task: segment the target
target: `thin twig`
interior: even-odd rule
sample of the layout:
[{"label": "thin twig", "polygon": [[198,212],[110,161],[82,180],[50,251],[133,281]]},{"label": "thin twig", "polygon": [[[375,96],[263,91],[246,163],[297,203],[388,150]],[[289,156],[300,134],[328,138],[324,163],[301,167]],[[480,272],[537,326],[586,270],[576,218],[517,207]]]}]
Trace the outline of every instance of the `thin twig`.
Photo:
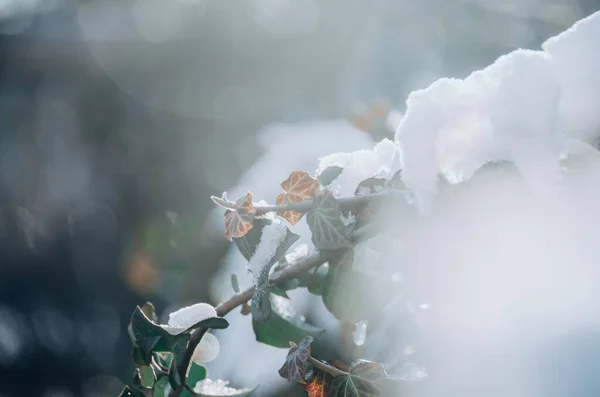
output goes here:
[{"label": "thin twig", "polygon": [[311,355],[308,359],[308,363],[328,373],[334,377],[343,376],[347,376],[350,374],[335,367],[328,364],[315,359]]},{"label": "thin twig", "polygon": [[[318,252],[305,257],[275,273],[269,277],[269,285],[278,285],[302,275],[306,272],[326,262],[327,257]],[[255,287],[253,286],[244,291],[233,296],[229,299],[216,306],[216,311],[218,316],[223,317],[237,307],[249,301],[254,293]],[[367,225],[353,233],[350,238],[351,242],[355,244],[359,243],[373,236],[375,232],[374,228]],[[179,370],[186,369],[189,367],[193,351],[199,343],[198,338],[194,338],[195,334],[192,334],[193,344],[191,339],[188,344]],[[310,363],[326,371],[334,376],[346,375],[348,374],[328,365],[319,362],[313,359],[317,363]],[[179,397],[183,389],[182,387],[177,390],[171,390],[168,397]],[[186,382],[184,377],[181,382]]]},{"label": "thin twig", "polygon": [[[396,195],[404,195],[409,191],[405,190],[389,190],[389,191],[367,194],[356,196],[336,198],[337,201],[343,209],[365,204],[376,200]],[[276,205],[255,206],[256,215],[261,215],[272,212],[281,212],[293,210],[293,211],[306,212],[316,207],[315,201],[311,199],[299,202]],[[213,202],[222,207],[233,210],[236,208],[235,203],[226,199],[214,196],[210,196]]]}]

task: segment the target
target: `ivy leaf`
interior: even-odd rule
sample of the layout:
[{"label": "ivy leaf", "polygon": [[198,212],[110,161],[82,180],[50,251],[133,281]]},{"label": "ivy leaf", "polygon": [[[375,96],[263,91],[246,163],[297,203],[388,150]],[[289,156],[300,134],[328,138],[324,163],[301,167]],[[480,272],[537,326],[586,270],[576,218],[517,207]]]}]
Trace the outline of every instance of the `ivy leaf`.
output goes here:
[{"label": "ivy leaf", "polygon": [[302,276],[297,279],[297,281],[300,287],[306,287],[311,294],[319,296],[323,294],[327,281],[327,276],[329,269],[329,264],[323,264],[312,270],[307,272]]},{"label": "ivy leaf", "polygon": [[235,238],[244,236],[248,231],[252,229],[256,210],[253,205],[252,200],[252,193],[248,192],[247,195],[237,200],[235,206],[235,210],[226,209],[225,216],[225,222],[226,238],[230,241]]},{"label": "ivy leaf", "polygon": [[379,397],[383,396],[381,389],[372,382],[357,375],[349,374],[351,375],[344,375],[333,378],[329,391],[329,397]]},{"label": "ivy leaf", "polygon": [[341,220],[341,212],[339,204],[330,191],[323,191],[315,196],[315,203],[316,207],[307,213],[307,221],[312,234],[312,241],[318,249],[325,250],[332,250],[351,247],[351,243],[348,237],[348,232],[346,227]]},{"label": "ivy leaf", "polygon": [[276,347],[283,348],[289,348],[289,341],[299,343],[306,336],[318,337],[325,331],[305,322],[301,316],[296,314],[289,300],[271,293],[270,298],[272,306],[272,311],[267,321],[259,322],[253,319],[253,328],[257,341]]},{"label": "ivy leaf", "polygon": [[285,378],[289,382],[293,381],[299,383],[306,383],[305,379],[308,359],[311,355],[311,345],[314,339],[312,336],[307,336],[297,345],[290,341],[290,349],[286,358],[286,360],[282,367],[278,371],[281,377]]},{"label": "ivy leaf", "polygon": [[351,373],[365,379],[372,381],[376,381],[387,378],[387,375],[384,367],[382,363],[359,359],[351,363],[350,370]]},{"label": "ivy leaf", "polygon": [[323,186],[328,186],[336,179],[340,176],[343,171],[343,168],[338,166],[329,166],[322,171],[317,178]]},{"label": "ivy leaf", "polygon": [[[260,272],[255,275],[255,290],[252,299],[251,311],[253,318],[259,321],[264,321],[269,317],[271,310],[271,306],[268,298],[269,282],[269,275],[272,267],[282,258],[289,249],[301,236],[292,232],[279,220],[275,220],[259,218],[255,220],[254,228],[241,238],[236,238],[235,242],[242,255],[249,261],[254,263],[253,268],[260,267]],[[256,253],[262,245],[276,244],[272,241],[276,236],[279,236],[274,253],[271,247],[267,247],[266,251],[270,251],[273,255],[268,260],[264,259],[265,263],[255,262],[264,258],[254,258]],[[277,229],[264,239],[263,236],[269,228],[281,228],[285,228],[285,232],[281,229]],[[263,245],[262,251],[264,255],[265,250]]]},{"label": "ivy leaf", "polygon": [[[203,380],[206,378],[207,374],[206,368],[193,362],[190,365],[186,379],[186,383],[192,390],[198,382]],[[186,388],[183,389],[180,395],[182,397],[195,397],[195,394],[191,392]]]},{"label": "ivy leaf", "polygon": [[135,387],[133,388],[128,387],[130,386],[124,386],[124,387],[119,395],[119,397],[146,397],[145,393],[141,390]]},{"label": "ivy leaf", "polygon": [[[295,171],[290,174],[287,180],[281,183],[281,186],[285,192],[277,196],[276,201],[277,206],[286,203],[295,203],[311,199],[318,188],[320,184],[319,180],[313,178],[307,173],[303,171]],[[300,220],[303,215],[301,212],[289,210],[287,211],[280,211],[277,214],[287,220],[290,224],[294,225]]]},{"label": "ivy leaf", "polygon": [[389,182],[387,179],[379,177],[371,177],[359,183],[358,187],[355,191],[355,195],[358,196],[368,194],[372,194],[382,192],[389,188]]},{"label": "ivy leaf", "polygon": [[138,368],[138,376],[141,382],[141,385],[145,388],[149,389],[153,387],[155,383],[157,378],[152,367],[150,366],[142,366]]},{"label": "ivy leaf", "polygon": [[381,312],[400,292],[397,283],[387,278],[372,276],[362,272],[334,267],[330,267],[323,296],[323,301],[328,310],[339,320],[343,322],[355,323],[361,320],[370,320],[379,316]]},{"label": "ivy leaf", "polygon": [[150,302],[146,302],[141,308],[142,311],[150,320],[154,322],[158,322],[158,318],[154,305]]},{"label": "ivy leaf", "polygon": [[317,368],[312,368],[307,372],[306,382],[302,386],[307,393],[308,393],[308,397],[327,397],[329,387],[333,378],[331,375]]}]

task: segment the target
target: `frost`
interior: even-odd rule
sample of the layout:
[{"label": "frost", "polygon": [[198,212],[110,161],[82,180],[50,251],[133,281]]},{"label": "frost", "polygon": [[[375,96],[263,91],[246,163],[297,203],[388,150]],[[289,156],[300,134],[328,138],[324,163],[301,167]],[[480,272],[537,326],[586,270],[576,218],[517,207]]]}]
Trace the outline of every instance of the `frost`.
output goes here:
[{"label": "frost", "polygon": [[338,195],[345,196],[349,196],[353,195],[360,182],[377,175],[390,176],[391,173],[399,168],[399,153],[398,148],[391,140],[385,139],[380,142],[371,150],[360,150],[349,153],[334,153],[320,159],[319,167],[317,173],[317,175],[330,166],[338,166],[343,168],[343,172],[333,181],[330,187],[336,191]]},{"label": "frost", "polygon": [[280,245],[286,238],[288,229],[282,222],[275,218],[272,222],[264,227],[261,234],[261,239],[256,250],[249,263],[248,267],[256,279],[264,267],[269,264],[269,263],[276,253],[277,250]]},{"label": "frost", "polygon": [[196,383],[194,388],[194,392],[198,394],[210,396],[232,396],[241,394],[249,392],[252,389],[236,389],[229,386],[229,382],[219,379],[217,380],[205,379]]},{"label": "frost", "polygon": [[170,314],[168,324],[164,325],[164,324],[160,326],[171,334],[174,335],[180,334],[193,325],[203,320],[217,316],[216,310],[212,305],[205,303],[200,303],[182,308]]}]

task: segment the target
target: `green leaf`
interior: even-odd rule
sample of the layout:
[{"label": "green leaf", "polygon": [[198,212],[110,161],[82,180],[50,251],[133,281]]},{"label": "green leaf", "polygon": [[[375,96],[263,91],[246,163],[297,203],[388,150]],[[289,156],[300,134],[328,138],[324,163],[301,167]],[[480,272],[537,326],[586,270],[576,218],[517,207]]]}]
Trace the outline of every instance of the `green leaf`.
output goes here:
[{"label": "green leaf", "polygon": [[264,227],[272,223],[272,219],[262,218],[254,218],[253,228],[247,232],[244,236],[238,238],[234,238],[233,240],[241,253],[247,261],[250,261],[256,250],[261,240],[262,232]]},{"label": "green leaf", "polygon": [[141,308],[142,311],[146,316],[149,319],[153,322],[157,323],[158,322],[158,318],[154,305],[150,302],[146,302]]},{"label": "green leaf", "polygon": [[298,282],[300,287],[306,287],[311,294],[319,296],[323,294],[326,286],[327,280],[327,275],[329,271],[329,264],[324,264],[310,271],[309,271],[302,276],[298,278]]},{"label": "green leaf", "polygon": [[328,397],[378,397],[383,396],[381,389],[372,382],[358,376],[350,374],[348,375],[338,376],[334,378],[328,391]]},{"label": "green leaf", "polygon": [[237,389],[233,388],[228,385],[229,382],[225,382],[220,380],[215,381],[209,379],[205,379],[206,384],[205,388],[210,390],[210,392],[201,388],[195,388],[194,391],[196,396],[205,397],[222,397],[226,396],[241,397],[248,396],[258,388],[258,385],[251,389],[249,388]]},{"label": "green leaf", "polygon": [[397,283],[388,278],[372,276],[362,272],[334,267],[330,267],[327,279],[327,283],[323,295],[323,301],[328,310],[340,321],[351,323],[355,323],[361,320],[370,320],[379,316],[386,305],[394,299],[400,292],[399,288]]},{"label": "green leaf", "polygon": [[338,166],[329,166],[321,172],[317,178],[323,186],[328,186],[343,172],[343,168]]},{"label": "green leaf", "polygon": [[156,376],[152,367],[150,366],[142,366],[138,368],[138,375],[141,382],[141,385],[145,388],[152,388],[154,385],[156,380]]},{"label": "green leaf", "polygon": [[146,396],[143,391],[135,387],[133,388],[128,387],[130,386],[124,386],[124,387],[119,395],[119,397],[146,397]]},{"label": "green leaf", "polygon": [[[195,387],[196,383],[206,378],[207,374],[206,368],[193,362],[190,365],[188,374],[186,380],[187,385],[192,389]],[[195,395],[185,388],[184,388],[179,396],[184,397],[194,397]]]},{"label": "green leaf", "polygon": [[168,397],[165,393],[165,389],[168,384],[169,384],[168,379],[168,377],[161,377],[163,378],[159,378],[155,384],[154,389],[154,396],[152,397]]},{"label": "green leaf", "polygon": [[163,372],[168,373],[171,367],[171,364],[173,360],[173,354],[169,352],[153,352],[153,358],[152,363]]},{"label": "green leaf", "polygon": [[283,348],[289,348],[289,342],[299,343],[304,337],[308,336],[317,337],[322,334],[324,330],[307,323],[300,316],[296,314],[289,300],[271,293],[270,298],[272,305],[272,313],[268,320],[264,322],[260,322],[253,320],[253,327],[257,341],[276,347]]},{"label": "green leaf", "polygon": [[291,347],[286,358],[286,360],[282,367],[278,371],[281,377],[285,378],[289,382],[293,381],[299,383],[306,383],[305,379],[307,367],[307,362],[311,355],[311,345],[314,339],[312,336],[305,336],[298,346],[294,342],[290,342]]},{"label": "green leaf", "polygon": [[[263,263],[256,263],[260,268],[259,274],[255,274],[255,290],[252,299],[251,311],[253,318],[257,321],[266,321],[271,313],[271,306],[268,298],[269,282],[269,276],[271,269],[285,254],[290,247],[298,240],[300,236],[290,231],[282,222],[280,226],[285,227],[286,233],[285,237],[281,240],[272,257]],[[255,223],[254,227],[243,237],[236,239],[236,243],[243,254],[249,261],[252,259],[260,244],[270,244],[270,241],[261,242],[263,232],[273,221],[269,219],[259,219],[263,222]]]},{"label": "green leaf", "polygon": [[231,281],[232,287],[235,293],[239,293],[240,291],[240,289],[238,279],[236,274],[232,272],[231,277]]},{"label": "green leaf", "polygon": [[341,219],[341,212],[340,205],[331,192],[324,191],[315,196],[315,208],[307,213],[307,222],[312,234],[312,241],[318,249],[327,250],[332,250],[352,247],[350,242],[347,230]]},{"label": "green leaf", "polygon": [[350,368],[351,373],[365,379],[372,381],[376,381],[387,378],[387,375],[384,367],[382,363],[359,359],[351,363]]}]

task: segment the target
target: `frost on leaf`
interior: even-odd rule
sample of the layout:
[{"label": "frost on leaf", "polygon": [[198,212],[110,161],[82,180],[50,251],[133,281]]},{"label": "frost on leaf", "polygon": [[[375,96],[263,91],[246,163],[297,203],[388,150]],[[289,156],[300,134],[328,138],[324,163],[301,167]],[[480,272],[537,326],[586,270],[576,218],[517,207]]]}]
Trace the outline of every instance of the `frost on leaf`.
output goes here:
[{"label": "frost on leaf", "polygon": [[348,231],[341,219],[341,210],[340,205],[331,192],[327,191],[321,191],[315,197],[316,207],[307,214],[307,221],[312,234],[312,241],[317,248],[323,250],[334,250],[351,247],[351,243],[348,237]]},{"label": "frost on leaf", "polygon": [[307,393],[309,397],[328,397],[328,390],[333,377],[329,374],[317,368],[312,368],[309,372],[305,383],[301,385]]},{"label": "frost on leaf", "polygon": [[235,210],[226,210],[225,215],[225,221],[226,237],[230,242],[233,238],[243,237],[248,231],[252,229],[254,218],[256,211],[252,202],[252,193],[248,193],[245,197],[239,198],[235,205]]},{"label": "frost on leaf", "polygon": [[[276,201],[277,206],[287,203],[295,203],[311,199],[320,185],[319,180],[313,178],[307,173],[303,171],[295,171],[290,174],[287,180],[281,183],[281,186],[285,192],[277,196]],[[297,223],[301,218],[303,214],[297,211],[290,210],[278,212],[278,215],[285,219],[293,225]]]},{"label": "frost on leaf", "polygon": [[311,344],[314,339],[310,336],[306,336],[297,346],[294,342],[290,342],[291,347],[286,358],[286,360],[282,367],[278,371],[281,377],[285,378],[290,382],[292,381],[303,384],[305,381],[307,362],[311,354]]}]

